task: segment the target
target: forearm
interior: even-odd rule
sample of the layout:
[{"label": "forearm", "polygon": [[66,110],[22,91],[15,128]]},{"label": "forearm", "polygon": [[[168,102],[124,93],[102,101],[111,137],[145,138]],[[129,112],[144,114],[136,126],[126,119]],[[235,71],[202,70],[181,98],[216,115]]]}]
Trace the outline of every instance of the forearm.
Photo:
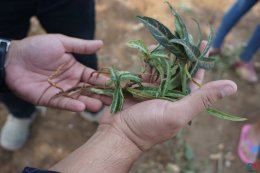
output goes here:
[{"label": "forearm", "polygon": [[115,130],[110,127],[104,125],[101,127],[99,127],[98,131],[83,145],[64,159],[50,169],[53,170],[64,173],[98,173],[102,172],[103,173],[123,173],[128,171],[133,163],[142,153],[136,145],[122,135],[121,135]]}]

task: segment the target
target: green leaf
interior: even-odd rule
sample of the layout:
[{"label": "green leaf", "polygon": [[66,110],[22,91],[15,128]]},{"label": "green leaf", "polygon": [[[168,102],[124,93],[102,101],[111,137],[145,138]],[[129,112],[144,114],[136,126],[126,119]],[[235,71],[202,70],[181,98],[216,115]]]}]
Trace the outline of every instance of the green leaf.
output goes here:
[{"label": "green leaf", "polygon": [[109,69],[108,67],[110,75],[110,79],[109,83],[112,84],[113,83],[116,88],[118,88],[120,84],[120,81],[118,79],[118,73],[117,75],[118,71],[113,67],[109,67]]},{"label": "green leaf", "polygon": [[193,62],[197,61],[201,54],[200,53],[199,49],[191,44],[187,41],[180,39],[173,39],[169,41],[172,43],[178,44],[183,46],[188,57],[191,62]]},{"label": "green leaf", "polygon": [[170,97],[171,98],[178,99],[182,98],[186,96],[187,95],[177,90],[170,90],[166,92],[168,93],[165,94],[165,97]]},{"label": "green leaf", "polygon": [[154,59],[150,59],[148,63],[157,70],[158,74],[160,75],[160,79],[163,79],[164,77],[165,71],[164,73],[164,68],[163,68],[159,58],[152,58]]},{"label": "green leaf", "polygon": [[165,79],[161,79],[161,80],[165,80],[164,84],[165,85],[161,86],[162,96],[164,97],[166,92],[170,89],[171,82],[170,82],[172,75],[173,71],[171,70],[171,66],[168,59],[166,59],[162,58],[161,60],[165,71],[165,77],[166,75]]},{"label": "green leaf", "polygon": [[138,20],[144,24],[147,28],[148,29],[151,31],[154,31],[151,33],[160,39],[168,41],[168,40],[172,39],[176,38],[175,37],[167,27],[160,22],[152,18],[144,16],[137,16]]},{"label": "green leaf", "polygon": [[190,44],[194,45],[194,40],[192,35],[190,34],[188,34],[188,39],[190,43]]},{"label": "green leaf", "polygon": [[142,86],[141,82],[141,78],[136,75],[132,74],[126,74],[128,75],[124,75],[120,76],[120,81],[123,81],[128,80],[139,85],[140,86]]},{"label": "green leaf", "polygon": [[207,108],[207,113],[211,115],[219,118],[222,119],[233,121],[244,121],[248,119],[240,117],[239,117],[228,114],[217,110],[211,108]]},{"label": "green leaf", "polygon": [[149,53],[148,49],[145,43],[143,42],[145,41],[139,40],[132,40],[128,42],[127,45],[128,47],[138,49],[142,54],[146,55],[150,54]]},{"label": "green leaf", "polygon": [[167,68],[163,66],[165,65],[162,63],[160,58],[152,58],[154,59],[150,59],[150,61],[148,63],[157,70],[158,73],[160,77],[160,90],[158,90],[158,92],[156,96],[158,97],[161,96],[162,92],[162,88],[164,84],[165,80],[164,82],[164,77],[166,73],[165,69]]},{"label": "green leaf", "polygon": [[205,48],[202,53],[200,58],[205,56],[208,52],[212,44],[213,40],[214,31],[211,25],[210,26],[210,33],[207,40],[207,44]]},{"label": "green leaf", "polygon": [[183,64],[180,64],[179,67],[180,67],[181,81],[182,92],[187,93],[187,83],[188,81],[186,72],[185,68]]},{"label": "green leaf", "polygon": [[132,97],[143,99],[153,99],[155,98],[158,91],[158,88],[154,88],[150,87],[152,88],[147,87],[143,87],[143,91],[142,88],[127,88],[127,91],[131,93],[134,96]]},{"label": "green leaf", "polygon": [[206,57],[201,57],[198,61],[198,67],[201,68],[208,70],[212,69],[214,67],[215,63],[215,59],[214,58]]},{"label": "green leaf", "polygon": [[190,72],[191,76],[194,77],[199,69],[199,65],[198,60],[196,63],[192,65],[192,68]]},{"label": "green leaf", "polygon": [[122,110],[123,106],[124,98],[122,91],[122,89],[121,88],[117,88],[117,90],[116,88],[113,94],[113,100],[111,105],[111,109],[110,112],[113,113],[117,113],[117,112]]},{"label": "green leaf", "polygon": [[189,36],[186,26],[181,18],[176,11],[168,1],[165,2],[168,4],[168,5],[170,9],[172,14],[175,18],[174,22],[175,24],[176,31],[181,39],[188,41],[189,40]]},{"label": "green leaf", "polygon": [[93,88],[94,87],[90,88],[90,92],[97,94],[111,96],[113,96],[114,90],[110,89],[107,89]]},{"label": "green leaf", "polygon": [[168,54],[163,50],[158,49],[158,50],[153,51],[150,55],[150,57],[154,58],[157,57],[164,58],[168,58]]},{"label": "green leaf", "polygon": [[171,44],[169,41],[172,39],[176,38],[170,31],[168,28],[158,21],[152,18],[148,17],[144,17],[138,16],[138,20],[143,23],[146,28],[150,31],[153,36],[158,42],[159,43],[168,50],[172,53],[175,54],[182,55],[181,49],[177,46],[179,45]]},{"label": "green leaf", "polygon": [[171,79],[171,84],[169,88],[169,91],[171,89],[175,89],[180,87],[181,83],[181,76],[179,72],[176,76]]},{"label": "green leaf", "polygon": [[211,69],[214,65],[215,60],[213,58],[209,58],[201,57],[201,54],[198,48],[183,40],[179,39],[172,39],[171,42],[179,44],[183,46],[184,47],[190,61],[193,62],[198,62],[198,68]]}]

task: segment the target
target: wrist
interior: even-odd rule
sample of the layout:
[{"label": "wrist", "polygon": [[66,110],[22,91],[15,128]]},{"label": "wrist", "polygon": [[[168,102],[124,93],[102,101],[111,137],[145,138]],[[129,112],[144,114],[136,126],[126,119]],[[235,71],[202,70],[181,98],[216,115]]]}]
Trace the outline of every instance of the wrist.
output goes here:
[{"label": "wrist", "polygon": [[97,136],[96,140],[97,142],[103,139],[108,139],[106,140],[108,141],[103,143],[108,145],[106,146],[111,146],[111,156],[114,156],[114,161],[111,160],[112,164],[121,160],[122,162],[121,164],[125,165],[125,167],[130,167],[140,156],[143,152],[131,139],[129,139],[127,135],[122,131],[111,125],[107,125],[103,124],[105,125],[100,125],[97,131]]},{"label": "wrist", "polygon": [[14,71],[16,69],[15,66],[18,65],[18,67],[21,63],[16,61],[19,59],[17,51],[18,46],[17,45],[18,41],[12,40],[10,45],[9,48],[8,53],[7,51],[4,67],[5,65],[5,74],[6,74],[5,78],[5,82],[8,88],[13,91],[15,89],[11,87],[14,81],[19,80],[13,77]]},{"label": "wrist", "polygon": [[1,92],[5,92],[8,91],[8,87],[7,89],[6,84],[5,78],[6,80],[5,64],[7,56],[11,41],[9,40],[0,38],[0,90]]},{"label": "wrist", "polygon": [[54,166],[51,170],[67,173],[65,172],[73,172],[77,173],[82,172],[89,172],[93,173],[98,172],[108,172],[119,173],[128,172],[131,166],[139,157],[142,153],[136,145],[131,141],[123,134],[119,131],[110,125],[100,125],[97,131],[86,143],[71,154],[66,158]]}]

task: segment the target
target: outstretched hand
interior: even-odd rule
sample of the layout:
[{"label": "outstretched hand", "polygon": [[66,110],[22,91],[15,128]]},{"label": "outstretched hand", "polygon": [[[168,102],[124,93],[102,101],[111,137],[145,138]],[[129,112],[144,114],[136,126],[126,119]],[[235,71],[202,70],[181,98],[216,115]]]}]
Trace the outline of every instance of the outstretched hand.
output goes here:
[{"label": "outstretched hand", "polygon": [[[190,82],[191,94],[176,102],[172,102],[158,99],[141,102],[142,103],[132,100],[128,100],[122,111],[112,116],[108,112],[103,118],[96,133],[86,143],[50,169],[62,172],[75,172],[79,173],[83,172],[100,173],[98,172],[117,173],[128,172],[133,163],[138,159],[143,152],[149,149],[156,144],[160,143],[173,137],[182,128],[202,111],[224,97],[234,94],[237,90],[237,86],[234,82],[227,80],[208,82],[200,88],[192,83]],[[200,69],[194,78],[198,83],[202,83],[204,71]],[[201,50],[203,50],[205,46],[205,42],[202,43]]]},{"label": "outstretched hand", "polygon": [[59,66],[64,65],[63,67],[53,80],[60,87],[65,90],[79,85],[85,81],[89,81],[89,84],[96,85],[102,85],[106,82],[106,77],[95,78],[91,79],[91,74],[94,70],[83,65],[76,61],[72,54],[72,53],[83,54],[92,54],[99,50],[103,45],[102,41],[96,40],[90,41],[73,38],[62,35],[56,35],[45,35],[29,37],[20,41],[12,41],[12,43],[8,53],[5,66],[6,70],[6,82],[9,89],[22,98],[34,104],[59,108],[74,111],[82,111],[86,109],[90,111],[97,111],[102,107],[102,102],[98,99],[92,98],[85,96],[81,96],[77,99],[74,99],[66,97],[52,97],[61,91],[60,90],[50,85],[47,81],[49,76],[55,72]]},{"label": "outstretched hand", "polygon": [[[109,125],[118,133],[126,139],[128,139],[134,143],[139,148],[143,151],[149,149],[154,145],[170,138],[174,136],[179,130],[185,126],[195,117],[201,112],[219,100],[226,96],[232,95],[236,92],[237,88],[236,84],[234,82],[226,80],[222,80],[220,81],[215,81],[207,83],[200,88],[191,81],[189,85],[191,90],[191,94],[176,102],[172,102],[164,100],[152,100],[139,103],[132,100],[128,100],[128,103],[124,106],[124,110],[113,117],[106,115],[101,122],[101,125]],[[202,83],[204,76],[204,70],[200,69],[193,79],[198,83]],[[207,42],[202,42],[201,49],[202,51],[205,47]]]}]

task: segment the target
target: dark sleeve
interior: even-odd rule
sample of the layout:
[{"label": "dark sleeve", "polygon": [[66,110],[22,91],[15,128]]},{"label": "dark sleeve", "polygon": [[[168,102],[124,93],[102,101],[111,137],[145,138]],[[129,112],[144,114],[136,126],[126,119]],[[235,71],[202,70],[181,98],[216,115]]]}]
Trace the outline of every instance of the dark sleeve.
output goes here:
[{"label": "dark sleeve", "polygon": [[34,168],[27,167],[23,169],[22,173],[59,173],[59,172],[47,170],[42,170]]}]

